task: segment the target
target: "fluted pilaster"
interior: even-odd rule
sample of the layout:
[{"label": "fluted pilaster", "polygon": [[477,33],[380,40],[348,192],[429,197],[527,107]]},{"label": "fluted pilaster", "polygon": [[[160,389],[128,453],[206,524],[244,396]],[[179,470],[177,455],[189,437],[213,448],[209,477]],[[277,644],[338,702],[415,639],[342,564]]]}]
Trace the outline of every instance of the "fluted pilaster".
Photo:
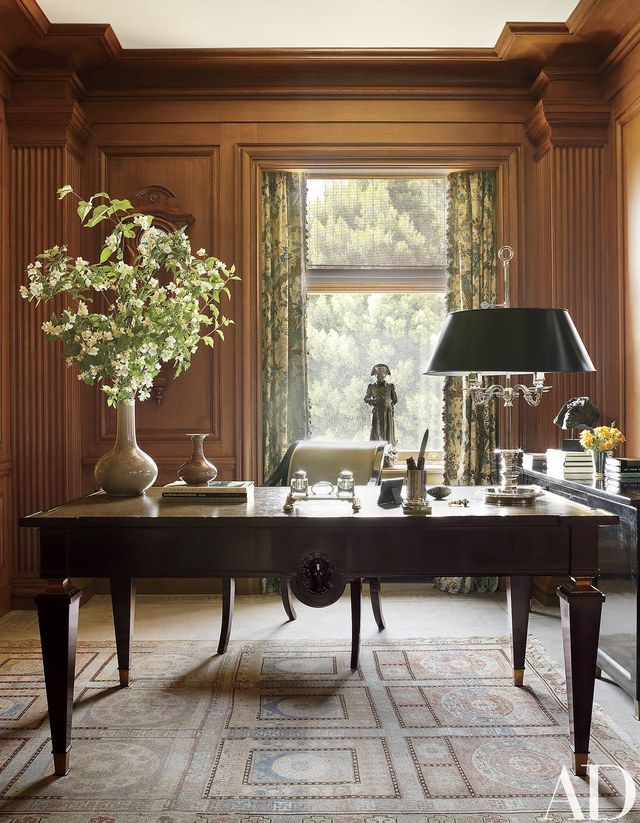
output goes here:
[{"label": "fluted pilaster", "polygon": [[[35,140],[32,122],[25,127],[24,107],[20,107],[11,126],[11,294],[13,341],[12,363],[13,383],[13,449],[15,464],[14,505],[16,518],[39,509],[52,507],[80,493],[81,472],[79,385],[74,370],[67,367],[58,344],[52,345],[41,330],[42,322],[64,306],[62,298],[39,306],[21,300],[17,289],[27,281],[26,266],[43,250],[53,245],[65,243],[72,254],[78,250],[78,222],[74,203],[70,199],[60,202],[55,191],[67,182],[80,189],[80,162],[76,129],[47,131],[46,124],[41,124],[42,136]],[[28,530],[16,529],[14,543],[12,596],[16,604],[27,602],[38,588],[38,552],[37,535]],[[49,144],[44,138],[48,132],[52,136]]]}]

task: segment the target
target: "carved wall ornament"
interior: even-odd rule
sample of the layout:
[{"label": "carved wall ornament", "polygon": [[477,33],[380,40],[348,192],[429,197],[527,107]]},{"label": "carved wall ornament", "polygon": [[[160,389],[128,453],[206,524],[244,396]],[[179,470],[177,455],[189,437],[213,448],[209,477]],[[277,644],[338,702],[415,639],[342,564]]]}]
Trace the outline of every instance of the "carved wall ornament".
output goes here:
[{"label": "carved wall ornament", "polygon": [[[150,185],[136,192],[130,200],[134,210],[140,213],[153,216],[153,226],[167,233],[171,233],[181,228],[187,229],[193,225],[196,219],[194,215],[185,211],[182,206],[177,203],[175,193],[169,188],[159,185]],[[150,396],[158,407],[162,404],[165,394],[172,377],[172,365],[164,364],[154,380]],[[132,260],[138,256],[137,247],[138,241],[137,237],[127,242],[128,251]],[[162,272],[158,275],[162,280]]]}]

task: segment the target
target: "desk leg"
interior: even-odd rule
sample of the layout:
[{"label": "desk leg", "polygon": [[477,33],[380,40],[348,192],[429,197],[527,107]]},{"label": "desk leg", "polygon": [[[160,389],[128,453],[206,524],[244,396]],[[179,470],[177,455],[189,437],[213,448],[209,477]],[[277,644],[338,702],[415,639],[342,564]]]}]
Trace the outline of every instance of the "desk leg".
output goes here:
[{"label": "desk leg", "polygon": [[574,768],[577,776],[586,776],[589,746],[601,612],[604,595],[592,585],[592,578],[572,578],[572,585],[568,587],[562,586],[557,589],[560,601],[571,745],[574,755]]},{"label": "desk leg", "polygon": [[130,681],[131,653],[133,634],[135,606],[135,580],[131,578],[111,578],[110,583],[113,615],[116,641],[120,687],[127,687]]},{"label": "desk leg", "polygon": [[235,592],[235,578],[222,578],[222,614],[220,636],[217,651],[218,654],[224,654],[227,650],[230,638],[233,617],[233,613]]},{"label": "desk leg", "polygon": [[69,773],[75,665],[80,589],[65,579],[47,581],[47,590],[35,598],[40,634],[47,701],[51,734],[55,775],[62,776]]},{"label": "desk leg", "polygon": [[361,620],[361,600],[362,580],[358,578],[351,581],[350,585],[351,605],[352,633],[351,664],[349,665],[353,671],[358,667],[360,644]]},{"label": "desk leg", "polygon": [[526,647],[531,594],[532,590],[532,577],[507,577],[506,582],[507,599],[509,615],[512,652],[513,680],[515,686],[522,686],[525,666]]}]

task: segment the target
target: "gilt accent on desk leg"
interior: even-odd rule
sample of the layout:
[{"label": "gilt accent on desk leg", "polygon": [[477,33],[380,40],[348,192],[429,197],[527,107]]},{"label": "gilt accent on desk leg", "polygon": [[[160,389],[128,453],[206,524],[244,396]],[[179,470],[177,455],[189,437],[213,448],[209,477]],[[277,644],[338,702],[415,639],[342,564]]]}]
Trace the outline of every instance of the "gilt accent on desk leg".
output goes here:
[{"label": "gilt accent on desk leg", "polygon": [[117,651],[119,679],[121,687],[128,687],[130,680],[131,656],[135,608],[135,580],[131,578],[110,578],[112,605]]},{"label": "gilt accent on desk leg", "polygon": [[507,577],[506,582],[507,599],[510,627],[513,674],[513,681],[515,686],[522,686],[524,674],[528,625],[529,619],[530,602],[532,589],[532,577]]},{"label": "gilt accent on desk leg", "polygon": [[560,601],[569,719],[571,748],[574,754],[574,765],[576,776],[586,776],[593,703],[598,643],[602,605],[605,599],[603,593],[593,586],[591,577],[572,578],[572,585],[557,588]]},{"label": "gilt accent on desk leg", "polygon": [[47,701],[51,733],[55,775],[62,776],[69,773],[71,740],[73,697],[79,604],[81,590],[67,579],[47,580],[47,589],[35,598],[40,634]]}]

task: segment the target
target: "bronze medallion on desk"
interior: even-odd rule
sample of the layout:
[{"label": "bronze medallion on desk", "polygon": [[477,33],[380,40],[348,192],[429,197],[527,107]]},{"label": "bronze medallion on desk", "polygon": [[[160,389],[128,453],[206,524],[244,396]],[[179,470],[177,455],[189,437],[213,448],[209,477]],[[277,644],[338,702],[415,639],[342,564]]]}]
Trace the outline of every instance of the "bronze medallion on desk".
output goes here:
[{"label": "bronze medallion on desk", "polygon": [[334,562],[330,556],[321,552],[314,552],[306,555],[302,559],[298,573],[291,581],[292,589],[297,599],[306,605],[313,607],[322,607],[330,605],[340,599],[344,591],[346,582],[336,571]]}]

